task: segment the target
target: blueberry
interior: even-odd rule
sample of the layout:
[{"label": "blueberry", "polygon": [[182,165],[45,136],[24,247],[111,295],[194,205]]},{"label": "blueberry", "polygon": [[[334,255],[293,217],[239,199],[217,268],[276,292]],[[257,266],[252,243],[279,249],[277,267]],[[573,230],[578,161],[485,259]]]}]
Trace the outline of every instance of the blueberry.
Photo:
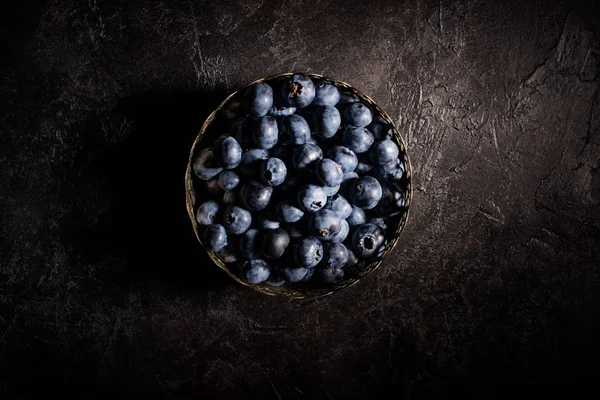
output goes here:
[{"label": "blueberry", "polygon": [[355,255],[359,258],[366,259],[371,258],[379,253],[381,247],[385,241],[385,233],[379,226],[367,223],[359,226],[352,234],[352,244]]},{"label": "blueberry", "polygon": [[322,159],[323,155],[321,148],[314,144],[304,144],[297,148],[293,156],[293,165],[296,169],[300,170],[308,168],[319,160]]},{"label": "blueberry", "polygon": [[279,219],[284,222],[291,223],[299,221],[303,217],[304,213],[300,208],[296,206],[294,202],[290,201],[286,201],[277,205],[276,211]]},{"label": "blueberry", "polygon": [[269,157],[269,152],[264,149],[258,149],[254,148],[247,151],[243,154],[238,169],[240,172],[246,175],[250,175],[258,173],[261,163]]},{"label": "blueberry", "polygon": [[318,270],[319,278],[324,282],[328,284],[334,284],[338,283],[342,281],[344,277],[344,270],[339,268],[319,268]]},{"label": "blueberry", "polygon": [[[382,228],[384,231],[387,230],[387,224],[384,218],[376,217],[370,217],[372,218],[368,218],[367,222],[378,226]],[[385,192],[385,185],[384,187],[384,194]],[[377,205],[379,206],[381,203],[381,202]],[[383,202],[383,197],[382,200]]]},{"label": "blueberry", "polygon": [[357,166],[355,170],[358,174],[365,174],[372,170],[374,167],[373,163],[370,160],[367,153],[363,153],[358,156],[358,162]]},{"label": "blueberry", "polygon": [[371,175],[381,182],[393,181],[397,181],[402,179],[405,170],[403,162],[396,158],[392,163],[383,165],[378,165],[373,168],[370,172]]},{"label": "blueberry", "polygon": [[324,254],[322,262],[325,267],[332,268],[343,268],[348,260],[348,251],[345,245],[341,243],[326,243],[324,246]]},{"label": "blueberry", "polygon": [[265,116],[257,120],[254,124],[252,137],[255,144],[258,148],[265,149],[270,149],[276,145],[278,140],[278,127],[277,122],[274,117],[269,116]]},{"label": "blueberry", "polygon": [[262,248],[262,253],[266,258],[275,259],[281,258],[290,242],[290,235],[283,229],[280,228],[271,230],[264,236]]},{"label": "blueberry", "polygon": [[378,141],[373,144],[369,151],[370,160],[375,164],[380,165],[392,164],[398,157],[399,153],[399,150],[397,146],[393,141],[389,139]]},{"label": "blueberry", "polygon": [[270,186],[266,185],[254,180],[251,180],[241,186],[240,192],[240,196],[243,203],[249,210],[255,211],[265,209],[268,205],[272,194],[273,188]]},{"label": "blueberry", "polygon": [[230,244],[228,244],[216,253],[220,260],[221,259],[225,264],[233,263],[237,261],[238,261],[237,253],[233,247],[232,248]]},{"label": "blueberry", "polygon": [[324,190],[320,187],[312,184],[308,184],[303,187],[298,193],[297,200],[301,207],[306,211],[311,212],[315,212],[324,207],[327,201],[327,196]]},{"label": "blueberry", "polygon": [[380,116],[376,116],[371,124],[366,127],[373,135],[376,141],[377,140],[391,139],[393,135],[392,127],[385,119]]},{"label": "blueberry", "polygon": [[230,136],[228,136],[215,142],[215,156],[222,167],[226,169],[232,169],[239,165],[241,159],[242,153],[242,149],[240,145],[236,140],[236,139]]},{"label": "blueberry", "polygon": [[322,209],[312,214],[309,224],[309,234],[322,240],[329,240],[341,231],[341,219],[337,213],[331,210],[326,209]]},{"label": "blueberry", "polygon": [[363,153],[369,150],[374,141],[373,135],[365,128],[350,126],[343,131],[342,138],[342,143],[356,154]]},{"label": "blueberry", "polygon": [[230,120],[234,119],[242,114],[243,114],[243,107],[242,103],[238,100],[231,100],[222,108],[221,113],[225,118]]},{"label": "blueberry", "polygon": [[282,276],[286,281],[291,282],[299,282],[305,277],[309,270],[308,268],[298,267],[283,266],[279,268]]},{"label": "blueberry", "polygon": [[352,212],[352,206],[343,196],[339,194],[335,194],[329,198],[324,208],[334,211],[341,219],[346,219]]},{"label": "blueberry", "polygon": [[296,145],[300,145],[306,143],[310,139],[311,133],[310,128],[306,120],[300,115],[293,114],[283,118],[281,122],[281,130],[283,134],[283,139],[284,143],[290,143]]},{"label": "blueberry", "polygon": [[218,203],[214,201],[210,200],[203,203],[198,209],[196,215],[196,219],[199,224],[204,225],[209,225],[214,224],[220,207]]},{"label": "blueberry", "polygon": [[287,169],[284,162],[278,158],[272,157],[264,160],[261,166],[260,174],[263,181],[267,184],[271,186],[277,186],[281,184],[285,180],[287,173]]},{"label": "blueberry", "polygon": [[248,90],[247,95],[249,110],[250,114],[254,117],[262,117],[266,115],[270,110],[273,104],[273,90],[268,84],[264,83],[259,83],[254,85]]},{"label": "blueberry", "polygon": [[364,210],[358,207],[354,206],[353,206],[351,215],[350,216],[346,218],[346,220],[351,228],[365,224],[367,219]]},{"label": "blueberry", "polygon": [[300,282],[304,283],[307,282],[311,281],[314,274],[315,268],[308,268],[307,271],[306,275],[304,277]]},{"label": "blueberry", "polygon": [[296,74],[284,81],[282,88],[282,96],[286,104],[293,107],[302,108],[308,106],[313,100],[315,96],[315,88],[311,78],[302,75]]},{"label": "blueberry", "polygon": [[227,234],[224,227],[219,224],[213,224],[206,227],[203,236],[203,243],[208,249],[213,251],[217,251],[223,248],[227,243]]},{"label": "blueberry", "polygon": [[338,88],[334,84],[324,81],[320,81],[315,87],[315,97],[312,103],[313,105],[324,106],[335,106],[339,102],[340,98],[340,92]]},{"label": "blueberry", "polygon": [[204,182],[207,193],[208,193],[212,196],[219,198],[223,196],[223,192],[224,192],[218,184],[218,178],[213,178]]},{"label": "blueberry", "polygon": [[355,127],[365,127],[371,123],[373,117],[372,113],[370,109],[366,104],[360,102],[357,102],[346,105],[344,109],[344,121],[349,124]]},{"label": "blueberry", "polygon": [[219,166],[216,158],[214,154],[213,149],[209,148],[200,150],[194,159],[193,164],[193,169],[195,174],[202,180],[208,180],[218,175],[223,169],[223,168]]},{"label": "blueberry", "polygon": [[322,186],[322,188],[328,198],[329,197],[336,195],[340,189],[341,185],[337,184],[339,185],[328,187],[330,186]]},{"label": "blueberry", "polygon": [[354,171],[358,163],[358,159],[355,153],[351,150],[343,146],[338,145],[328,149],[327,156],[341,166],[342,172],[346,174]]},{"label": "blueberry", "polygon": [[269,277],[271,270],[269,264],[265,261],[261,259],[253,259],[255,260],[246,261],[242,264],[241,269],[241,275],[242,279],[249,283],[256,284],[266,281]]},{"label": "blueberry", "polygon": [[296,244],[294,251],[295,259],[298,265],[305,268],[312,268],[316,266],[321,260],[323,256],[323,247],[320,241],[313,237],[302,237]]},{"label": "blueberry", "polygon": [[348,191],[349,200],[354,205],[366,209],[373,209],[382,198],[382,188],[379,182],[374,178],[370,176],[364,176],[357,179],[349,186]]},{"label": "blueberry", "polygon": [[343,105],[351,103],[359,102],[360,98],[355,94],[350,92],[342,91],[340,94],[340,98],[338,102],[338,105]]},{"label": "blueberry", "polygon": [[316,135],[322,138],[331,138],[335,136],[341,124],[341,117],[339,111],[335,107],[327,106],[323,106],[316,109],[315,110],[313,121]]},{"label": "blueberry", "polygon": [[262,250],[261,245],[262,242],[260,233],[258,229],[250,229],[240,236],[240,252],[242,256],[247,259],[254,259],[260,256]]},{"label": "blueberry", "polygon": [[253,217],[255,227],[262,230],[269,230],[276,229],[280,227],[280,222],[271,218],[268,214],[263,212],[259,213],[255,213],[254,218]]},{"label": "blueberry", "polygon": [[217,182],[220,188],[226,191],[230,191],[237,187],[240,181],[240,177],[239,177],[238,173],[232,170],[226,170],[221,172],[218,177]]},{"label": "blueberry", "polygon": [[382,184],[382,197],[380,201],[377,205],[375,210],[379,216],[386,217],[391,217],[396,215],[400,213],[403,209],[405,205],[405,199],[404,192],[398,185],[394,184]]},{"label": "blueberry", "polygon": [[330,159],[325,158],[317,161],[315,170],[317,178],[326,186],[332,187],[341,184],[343,178],[343,174],[341,166],[334,161]]},{"label": "blueberry", "polygon": [[226,228],[227,233],[237,235],[241,234],[248,230],[250,226],[252,221],[252,217],[250,212],[240,207],[236,206],[229,205],[225,210],[223,216],[223,220],[222,225]]},{"label": "blueberry", "polygon": [[339,232],[330,239],[331,242],[336,243],[340,243],[344,241],[347,237],[349,233],[349,225],[347,221],[343,219],[341,221],[341,227]]}]

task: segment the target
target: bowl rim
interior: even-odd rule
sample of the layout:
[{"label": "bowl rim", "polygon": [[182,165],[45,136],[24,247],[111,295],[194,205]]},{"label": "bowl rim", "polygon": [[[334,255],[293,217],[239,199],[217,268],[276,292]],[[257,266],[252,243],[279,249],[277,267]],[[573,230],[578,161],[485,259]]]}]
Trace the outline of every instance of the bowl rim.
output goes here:
[{"label": "bowl rim", "polygon": [[[287,72],[272,75],[258,79],[233,92],[222,101],[218,106],[205,120],[191,147],[185,174],[186,207],[196,237],[213,262],[238,283],[265,294],[273,296],[281,295],[297,299],[308,298],[319,298],[330,295],[339,290],[356,285],[364,277],[379,268],[385,257],[395,248],[406,225],[412,203],[413,194],[412,181],[412,167],[406,148],[405,141],[398,131],[394,123],[386,112],[382,109],[368,96],[348,83],[330,78],[319,74],[304,72]],[[252,284],[242,280],[227,268],[224,262],[213,252],[204,247],[199,233],[198,224],[195,217],[195,204],[196,198],[192,171],[193,159],[197,148],[207,130],[223,107],[234,97],[256,84],[285,78],[296,74],[307,76],[314,80],[323,80],[334,83],[339,87],[350,91],[364,101],[389,123],[392,129],[393,138],[400,149],[400,153],[405,164],[406,185],[405,202],[405,208],[400,217],[399,223],[392,237],[388,242],[383,253],[364,267],[356,276],[325,288],[300,289],[283,286],[270,286],[259,284]]]}]

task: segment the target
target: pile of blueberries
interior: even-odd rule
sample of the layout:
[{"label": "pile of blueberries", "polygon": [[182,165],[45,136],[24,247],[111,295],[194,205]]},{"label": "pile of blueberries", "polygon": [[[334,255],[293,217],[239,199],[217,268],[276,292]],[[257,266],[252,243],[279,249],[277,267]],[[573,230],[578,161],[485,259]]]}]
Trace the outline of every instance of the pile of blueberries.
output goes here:
[{"label": "pile of blueberries", "polygon": [[399,155],[399,148],[392,139],[392,127],[382,116],[374,114],[370,107],[356,95],[325,79],[313,81],[309,76],[295,74],[286,78],[255,84],[229,101],[221,110],[219,136],[210,147],[199,150],[193,158],[193,171],[203,184],[199,192],[208,198],[197,209],[196,218],[201,230],[202,243],[228,265],[230,270],[249,283],[279,286],[286,283],[311,282],[318,284],[334,284],[360,271],[368,261],[381,256],[387,244],[387,230],[392,218],[405,210],[405,192],[403,182],[405,166]]}]

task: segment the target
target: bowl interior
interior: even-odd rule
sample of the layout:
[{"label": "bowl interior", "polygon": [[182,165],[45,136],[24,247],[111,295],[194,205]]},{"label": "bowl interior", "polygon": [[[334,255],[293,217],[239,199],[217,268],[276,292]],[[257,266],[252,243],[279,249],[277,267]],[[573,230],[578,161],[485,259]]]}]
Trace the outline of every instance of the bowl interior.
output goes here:
[{"label": "bowl interior", "polygon": [[[405,206],[397,216],[388,218],[386,234],[388,241],[384,251],[380,256],[365,263],[361,269],[345,278],[342,282],[334,285],[321,285],[317,283],[287,283],[281,286],[270,286],[266,284],[251,284],[241,280],[230,267],[236,264],[225,264],[214,252],[206,250],[212,260],[235,280],[260,292],[271,295],[283,295],[296,298],[318,297],[330,294],[337,290],[354,285],[363,277],[372,272],[379,266],[385,257],[396,245],[407,220],[412,198],[411,167],[404,142],[390,118],[371,98],[345,83],[314,74],[303,74],[315,80],[324,80],[336,84],[341,90],[354,94],[370,106],[374,114],[382,117],[392,126],[393,136],[392,140],[397,144],[400,151],[399,158],[404,161],[405,169],[404,177],[398,183],[405,193]],[[212,147],[212,142],[221,134],[228,131],[224,119],[220,114],[220,110],[231,101],[242,97],[247,88],[257,83],[264,82],[275,85],[294,73],[286,73],[264,78],[254,82],[228,96],[206,120],[194,142],[191,150],[185,177],[186,195],[186,206],[196,236],[201,243],[200,230],[194,214],[201,203],[209,199],[203,182],[198,179],[192,171],[192,161],[195,154],[200,150],[207,147]]]}]

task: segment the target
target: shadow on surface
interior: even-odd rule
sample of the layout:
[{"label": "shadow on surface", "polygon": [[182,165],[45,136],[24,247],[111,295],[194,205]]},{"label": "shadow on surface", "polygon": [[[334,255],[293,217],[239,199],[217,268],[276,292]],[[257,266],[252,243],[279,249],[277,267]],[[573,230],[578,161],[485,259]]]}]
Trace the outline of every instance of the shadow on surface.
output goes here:
[{"label": "shadow on surface", "polygon": [[94,157],[92,164],[93,170],[104,178],[110,191],[109,223],[102,230],[108,234],[107,241],[115,255],[126,263],[131,280],[136,281],[150,279],[188,289],[220,287],[230,282],[230,278],[211,261],[196,239],[187,214],[185,202],[184,176],[191,146],[205,119],[226,96],[222,93],[202,93],[156,94],[152,93],[130,97],[123,100],[111,114],[110,128],[118,143],[108,147],[106,151]]}]

